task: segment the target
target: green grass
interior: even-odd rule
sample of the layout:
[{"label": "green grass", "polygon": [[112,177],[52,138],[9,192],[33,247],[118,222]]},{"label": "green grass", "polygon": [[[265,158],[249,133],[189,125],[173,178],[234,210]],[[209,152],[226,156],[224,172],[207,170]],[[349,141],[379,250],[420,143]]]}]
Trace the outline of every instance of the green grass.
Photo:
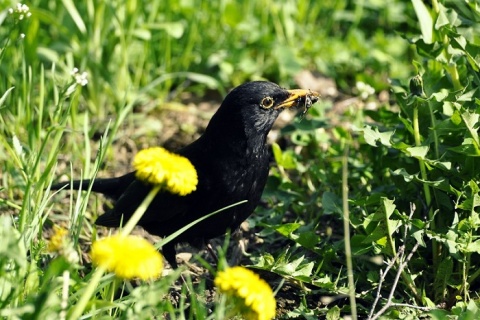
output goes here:
[{"label": "green grass", "polygon": [[[162,133],[157,131],[165,122],[165,106],[183,102],[186,93],[198,101],[213,92],[223,96],[231,88],[250,79],[267,79],[288,87],[295,87],[294,77],[302,70],[314,70],[334,80],[342,94],[333,100],[323,99],[302,119],[298,117],[280,132],[287,142],[273,147],[276,162],[263,197],[266,205],[259,207],[248,223],[262,242],[249,250],[252,267],[278,276],[296,297],[293,304],[281,310],[281,318],[337,318],[357,312],[359,318],[374,317],[385,306],[384,318],[398,318],[428,316],[438,319],[475,318],[479,313],[479,184],[479,43],[480,10],[467,1],[433,1],[431,6],[419,1],[272,1],[162,1],[147,3],[132,1],[106,2],[91,0],[81,2],[40,0],[29,3],[31,17],[22,18],[7,11],[17,3],[0,2],[0,317],[9,319],[68,318],[94,273],[88,258],[90,244],[101,234],[92,223],[101,210],[103,200],[86,192],[56,195],[47,187],[59,178],[109,176],[130,170],[116,154],[126,146],[134,150],[155,145]],[[180,274],[175,272],[152,283],[119,283],[110,275],[104,275],[82,318],[150,318],[168,315],[173,319],[220,319],[226,314],[225,299],[210,299],[206,307],[191,296],[209,299],[204,293],[205,281],[194,285],[189,277],[175,306],[166,296]],[[58,256],[48,253],[47,246],[53,224],[69,228],[69,250]],[[88,74],[88,85],[78,85],[71,73],[74,67]],[[374,88],[376,93],[362,99],[360,81]],[[344,234],[343,216],[349,210],[350,233]],[[117,284],[130,294],[116,296],[111,293]],[[139,126],[161,115],[156,126]],[[350,243],[351,265],[347,261],[345,243]],[[278,290],[278,300],[292,298]],[[356,301],[345,296],[353,290]],[[354,289],[347,276],[353,274]],[[143,134],[131,134],[140,127]],[[283,282],[277,280],[274,290]]]}]

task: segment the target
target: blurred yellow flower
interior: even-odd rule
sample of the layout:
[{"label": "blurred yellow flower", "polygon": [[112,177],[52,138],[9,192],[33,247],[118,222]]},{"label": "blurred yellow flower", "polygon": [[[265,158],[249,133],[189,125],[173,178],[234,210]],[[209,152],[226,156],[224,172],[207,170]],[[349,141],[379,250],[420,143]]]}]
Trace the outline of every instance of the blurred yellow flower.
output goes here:
[{"label": "blurred yellow flower", "polygon": [[162,185],[169,191],[183,196],[195,191],[198,183],[198,177],[195,168],[187,158],[170,152],[160,147],[154,147],[139,151],[133,161],[133,165],[136,171],[136,177],[141,180],[145,181],[152,184]]},{"label": "blurred yellow flower", "polygon": [[60,252],[65,246],[68,239],[66,239],[66,238],[68,234],[68,230],[64,228],[54,224],[53,229],[53,234],[49,241],[48,240],[47,250],[50,252]]},{"label": "blurred yellow flower", "polygon": [[274,318],[276,313],[276,302],[272,291],[269,285],[255,273],[246,268],[237,266],[218,272],[214,282],[219,291],[227,295],[234,303],[236,310],[249,320],[269,320]]},{"label": "blurred yellow flower", "polygon": [[125,279],[131,279],[138,278],[144,280],[149,280],[158,278],[162,274],[163,266],[163,258],[153,245],[143,238],[138,236],[116,234],[97,241],[92,244],[91,257],[94,264],[103,267],[108,271],[115,273],[117,277]]},{"label": "blurred yellow flower", "polygon": [[77,252],[74,247],[73,243],[70,238],[68,229],[62,227],[58,225],[53,225],[53,234],[49,240],[48,239],[47,250],[51,253],[53,253],[57,255],[62,256],[70,263],[75,264],[79,262],[79,256]]}]

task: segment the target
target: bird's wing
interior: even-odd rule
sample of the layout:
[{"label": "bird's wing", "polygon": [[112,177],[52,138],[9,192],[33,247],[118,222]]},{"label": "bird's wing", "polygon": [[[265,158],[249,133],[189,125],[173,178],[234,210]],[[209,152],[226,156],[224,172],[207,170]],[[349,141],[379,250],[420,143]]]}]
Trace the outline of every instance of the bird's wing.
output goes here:
[{"label": "bird's wing", "polygon": [[[96,220],[96,224],[108,227],[117,227],[127,222],[148,194],[152,187],[138,180],[134,180],[120,197],[113,208],[102,215]],[[166,222],[171,219],[180,218],[188,209],[188,203],[185,198],[165,191],[160,191],[156,196],[138,224],[144,226],[152,222],[159,223]]]}]

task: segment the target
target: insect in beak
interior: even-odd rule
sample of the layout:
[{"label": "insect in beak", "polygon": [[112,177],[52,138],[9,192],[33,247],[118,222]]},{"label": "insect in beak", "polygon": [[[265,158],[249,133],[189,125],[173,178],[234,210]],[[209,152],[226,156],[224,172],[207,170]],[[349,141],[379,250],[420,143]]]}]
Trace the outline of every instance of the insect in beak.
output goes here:
[{"label": "insect in beak", "polygon": [[320,96],[315,92],[311,92],[313,91],[309,90],[309,94],[308,92],[304,97],[300,97],[297,102],[299,106],[302,104],[304,109],[301,115],[301,119],[303,119],[305,115],[311,107],[312,105],[318,101]]}]

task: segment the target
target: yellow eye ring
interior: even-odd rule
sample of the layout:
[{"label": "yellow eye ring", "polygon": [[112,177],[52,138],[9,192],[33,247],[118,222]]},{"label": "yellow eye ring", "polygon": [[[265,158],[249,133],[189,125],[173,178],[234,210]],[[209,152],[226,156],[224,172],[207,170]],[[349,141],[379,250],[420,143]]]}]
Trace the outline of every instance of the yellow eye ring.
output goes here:
[{"label": "yellow eye ring", "polygon": [[273,98],[269,97],[266,97],[262,99],[261,103],[261,107],[266,108],[264,109],[268,109],[270,108],[274,105],[274,101]]}]

